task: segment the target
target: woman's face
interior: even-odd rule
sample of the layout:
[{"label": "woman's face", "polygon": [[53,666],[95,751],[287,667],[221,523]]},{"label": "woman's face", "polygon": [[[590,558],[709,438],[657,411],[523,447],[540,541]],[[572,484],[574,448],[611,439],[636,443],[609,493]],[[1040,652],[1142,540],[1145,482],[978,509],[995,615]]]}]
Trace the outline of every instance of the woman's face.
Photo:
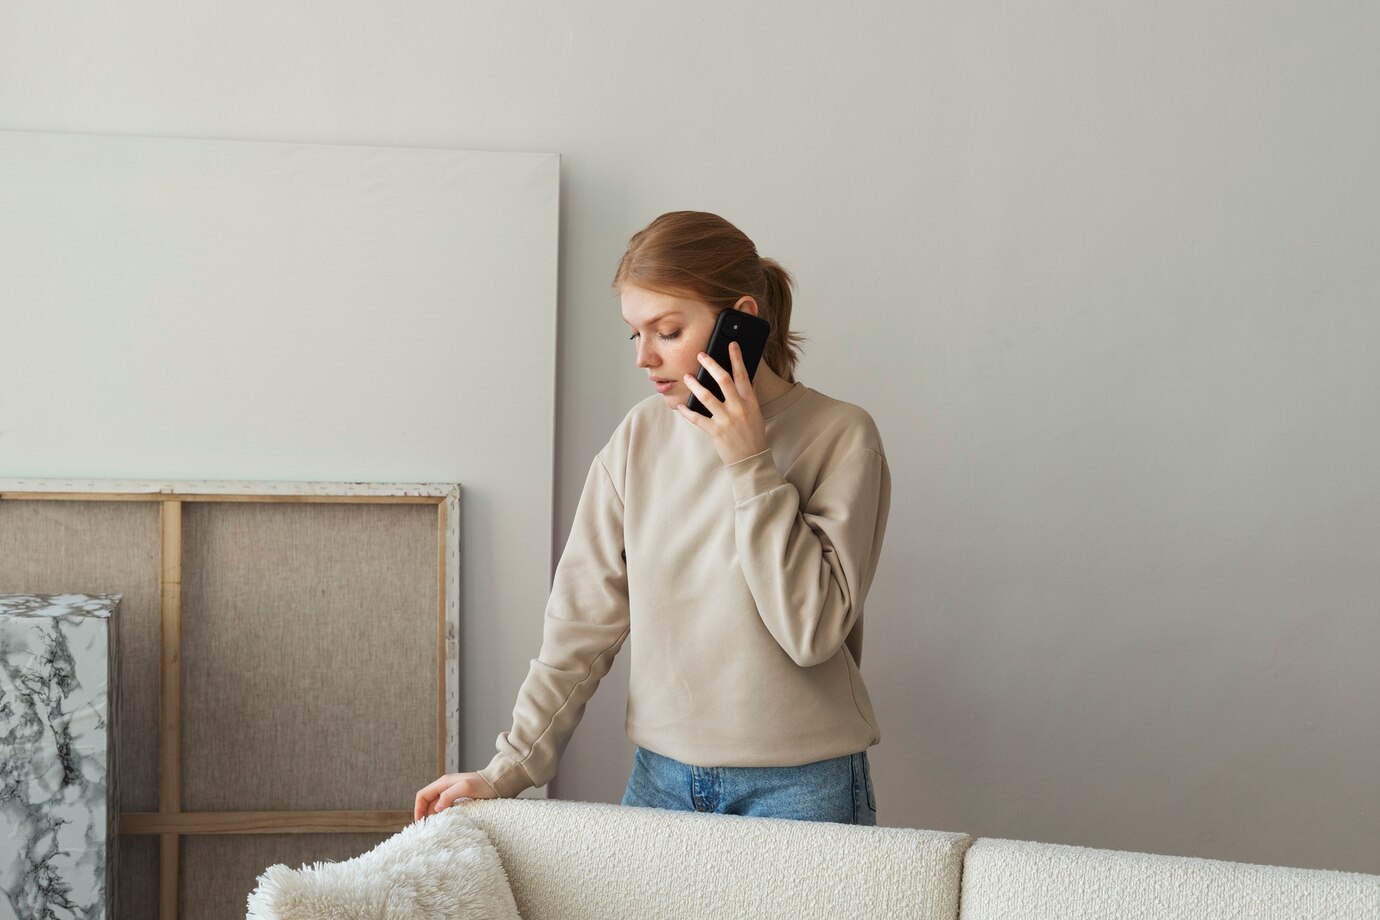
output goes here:
[{"label": "woman's face", "polygon": [[645,372],[670,409],[687,401],[691,393],[682,376],[687,374],[694,377],[702,366],[697,357],[707,346],[717,316],[707,304],[683,297],[674,296],[625,284],[620,291],[622,317],[628,327],[637,367]]}]

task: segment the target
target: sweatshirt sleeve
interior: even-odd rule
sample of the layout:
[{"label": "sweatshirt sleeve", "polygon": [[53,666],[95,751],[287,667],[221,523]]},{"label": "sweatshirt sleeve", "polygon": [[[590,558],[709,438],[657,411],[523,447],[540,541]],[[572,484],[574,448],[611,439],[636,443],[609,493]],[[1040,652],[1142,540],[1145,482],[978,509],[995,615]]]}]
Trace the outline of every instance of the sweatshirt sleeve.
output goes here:
[{"label": "sweatshirt sleeve", "polygon": [[602,459],[597,456],[590,468],[564,552],[558,564],[545,614],[542,644],[519,691],[511,728],[496,737],[497,754],[479,773],[500,797],[513,797],[526,788],[549,782],[587,704],[629,634],[629,607],[623,537],[623,505]]},{"label": "sweatshirt sleeve", "polygon": [[842,646],[860,616],[880,555],[890,505],[890,475],[884,454],[865,446],[853,449],[802,504],[799,490],[777,470],[770,449],[726,466],[731,479],[735,502],[735,534],[743,571],[762,620],[783,650],[802,668],[828,662]]}]

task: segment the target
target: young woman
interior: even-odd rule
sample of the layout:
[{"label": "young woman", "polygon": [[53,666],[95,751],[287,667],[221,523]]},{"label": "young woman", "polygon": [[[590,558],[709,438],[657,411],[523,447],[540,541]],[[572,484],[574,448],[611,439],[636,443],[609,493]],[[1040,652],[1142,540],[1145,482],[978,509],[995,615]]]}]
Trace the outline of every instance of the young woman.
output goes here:
[{"label": "young woman", "polygon": [[[498,735],[495,758],[480,772],[447,774],[416,793],[415,819],[465,799],[509,797],[549,781],[590,697],[626,642],[631,656],[626,730],[636,749],[623,805],[875,825],[876,803],[866,751],[881,738],[860,669],[864,601],[880,556],[890,501],[890,476],[880,436],[868,412],[797,382],[798,336],[790,332],[791,276],[732,224],[712,213],[680,211],[664,214],[633,236],[614,276],[637,365],[657,392],[634,405],[591,464],[547,607],[542,646],[519,692],[511,729]],[[730,349],[732,367],[723,368],[703,353],[717,316],[727,306],[768,319],[773,331],[754,377],[749,381],[736,342]],[[722,402],[693,378],[706,366],[725,394]],[[693,392],[711,413],[707,419],[684,405]]]}]

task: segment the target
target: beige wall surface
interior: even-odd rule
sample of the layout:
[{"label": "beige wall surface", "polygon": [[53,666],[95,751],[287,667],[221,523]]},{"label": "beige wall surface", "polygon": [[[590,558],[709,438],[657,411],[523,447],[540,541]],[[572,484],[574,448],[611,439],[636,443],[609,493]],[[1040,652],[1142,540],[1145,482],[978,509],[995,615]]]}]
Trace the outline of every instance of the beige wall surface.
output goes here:
[{"label": "beige wall surface", "polygon": [[[551,554],[563,547],[588,462],[629,407],[650,392],[634,365],[609,281],[628,237],[660,212],[687,207],[723,213],[799,278],[795,325],[808,336],[799,379],[869,409],[881,428],[893,474],[893,507],[884,555],[870,601],[865,672],[884,738],[871,752],[882,824],[1277,864],[1380,872],[1374,700],[1380,697],[1380,503],[1377,346],[1380,342],[1380,56],[1380,7],[1364,2],[1131,4],[872,2],[803,7],[785,2],[442,4],[245,3],[213,7],[146,1],[118,5],[0,3],[0,129],[561,153],[558,348],[530,341],[499,377],[555,376],[555,509]],[[523,604],[467,607],[466,695],[468,768],[482,766],[538,645],[545,580]],[[632,759],[623,730],[627,661],[605,678],[565,756],[554,795],[616,802]],[[470,398],[520,419],[533,411],[504,384]],[[385,478],[477,479],[433,466]],[[498,563],[470,540],[466,570]],[[69,367],[103,346],[68,342]],[[435,429],[416,430],[416,451],[434,450]],[[540,438],[516,448],[551,462]],[[431,416],[446,414],[450,397],[436,390]],[[23,306],[1,303],[8,332]]]}]

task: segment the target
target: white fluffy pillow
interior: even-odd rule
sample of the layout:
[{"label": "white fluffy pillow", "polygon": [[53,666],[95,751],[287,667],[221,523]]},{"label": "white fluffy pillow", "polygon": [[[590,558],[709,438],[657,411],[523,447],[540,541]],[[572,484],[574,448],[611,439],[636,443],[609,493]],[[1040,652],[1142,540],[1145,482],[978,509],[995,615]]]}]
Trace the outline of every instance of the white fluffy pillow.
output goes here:
[{"label": "white fluffy pillow", "polygon": [[249,895],[247,920],[475,920],[521,920],[500,857],[485,833],[463,815],[463,807],[452,807],[438,815],[424,817],[360,856],[341,862],[320,862],[294,870],[282,864],[271,866],[258,879],[258,887]]}]

